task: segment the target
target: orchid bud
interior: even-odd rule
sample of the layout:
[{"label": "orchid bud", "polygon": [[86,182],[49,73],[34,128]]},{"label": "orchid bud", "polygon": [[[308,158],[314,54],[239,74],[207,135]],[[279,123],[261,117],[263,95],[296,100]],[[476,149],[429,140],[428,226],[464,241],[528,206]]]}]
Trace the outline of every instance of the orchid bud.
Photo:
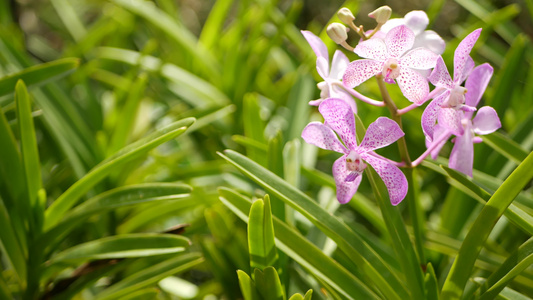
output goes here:
[{"label": "orchid bud", "polygon": [[370,17],[375,19],[378,24],[383,24],[387,22],[391,16],[392,10],[389,6],[382,6],[377,9],[369,14],[367,15]]},{"label": "orchid bud", "polygon": [[340,23],[331,23],[327,28],[327,33],[330,38],[337,44],[340,44],[346,41],[348,36],[347,35],[347,27]]},{"label": "orchid bud", "polygon": [[343,7],[337,13],[338,16],[341,21],[346,24],[351,24],[355,19],[355,17],[349,8]]}]

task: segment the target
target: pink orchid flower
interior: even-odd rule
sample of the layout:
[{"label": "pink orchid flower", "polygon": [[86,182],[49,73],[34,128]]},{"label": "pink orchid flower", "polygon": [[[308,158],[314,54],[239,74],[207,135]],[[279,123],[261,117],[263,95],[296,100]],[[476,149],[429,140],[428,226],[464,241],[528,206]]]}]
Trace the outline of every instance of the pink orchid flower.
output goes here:
[{"label": "pink orchid flower", "polygon": [[[433,137],[435,123],[438,119],[441,126],[451,130],[454,134],[461,135],[464,129],[461,123],[461,111],[468,111],[475,110],[475,108],[465,104],[465,95],[469,89],[460,86],[468,76],[474,67],[474,63],[472,59],[469,55],[481,32],[481,29],[477,29],[463,39],[455,51],[454,58],[454,77],[453,81],[449,74],[443,59],[439,56],[435,68],[429,77],[430,82],[438,88],[444,91],[433,100],[426,108],[422,116],[422,127],[426,136],[430,141]],[[477,81],[477,78],[472,79]]]},{"label": "pink orchid flower", "polygon": [[388,20],[381,28],[378,37],[382,38],[392,29],[399,26],[404,25],[413,31],[415,35],[415,40],[413,46],[413,48],[423,47],[428,49],[437,54],[442,54],[445,49],[445,41],[435,32],[431,30],[425,30],[429,23],[429,19],[427,15],[424,11],[416,10],[408,13],[402,18],[396,18]]},{"label": "pink orchid flower", "polygon": [[[339,50],[336,50],[332,59],[331,69],[329,65],[329,55],[327,47],[319,37],[309,31],[301,31],[301,32],[317,56],[316,66],[319,76],[325,80],[317,84],[317,87],[321,90],[320,99],[310,101],[309,104],[314,106],[318,106],[325,99],[332,97],[341,99],[350,105],[354,113],[357,113],[357,108],[354,100],[351,95],[344,90],[340,81],[344,73],[349,62],[349,60],[344,53]],[[339,83],[336,86],[335,83]]]},{"label": "pink orchid flower", "polygon": [[[405,176],[397,166],[372,151],[391,144],[404,135],[397,123],[385,117],[380,117],[368,127],[367,132],[360,145],[357,145],[355,133],[355,122],[354,115],[349,106],[341,99],[330,98],[325,100],[320,104],[319,109],[326,123],[311,122],[303,130],[302,137],[306,142],[327,150],[331,150],[344,154],[335,161],[332,170],[337,189],[337,200],[343,204],[349,202],[357,190],[362,178],[362,173],[366,166],[365,161],[371,165],[382,179],[387,187],[392,205],[398,205],[407,195],[408,184]],[[343,143],[338,138],[335,132],[339,135]]]},{"label": "pink orchid flower", "polygon": [[386,35],[384,40],[380,39],[370,39],[359,43],[354,50],[355,54],[368,59],[363,59],[354,61],[349,64],[343,77],[343,82],[346,87],[353,88],[372,77],[381,73],[385,82],[390,84],[396,81],[405,97],[410,101],[420,105],[425,101],[429,91],[429,86],[426,78],[415,70],[425,70],[433,68],[435,66],[437,55],[431,51],[424,48],[417,48],[407,52],[414,45],[415,35],[411,29],[404,25],[401,25],[390,30]]},{"label": "pink orchid flower", "polygon": [[[492,107],[484,106],[479,109],[474,117],[474,111],[470,110],[466,111],[459,110],[454,118],[458,118],[462,128],[461,133],[457,133],[457,130],[451,130],[444,126],[440,125],[441,118],[439,118],[439,122],[434,128],[434,149],[431,157],[435,158],[447,139],[453,134],[457,137],[453,140],[454,144],[449,161],[449,167],[472,177],[474,151],[473,146],[474,143],[479,143],[483,140],[475,135],[484,135],[492,133],[501,127],[501,122],[496,112]],[[477,106],[493,74],[493,68],[486,63],[475,68],[471,73],[466,82],[465,86],[468,91],[465,95],[465,104],[471,107]]]}]

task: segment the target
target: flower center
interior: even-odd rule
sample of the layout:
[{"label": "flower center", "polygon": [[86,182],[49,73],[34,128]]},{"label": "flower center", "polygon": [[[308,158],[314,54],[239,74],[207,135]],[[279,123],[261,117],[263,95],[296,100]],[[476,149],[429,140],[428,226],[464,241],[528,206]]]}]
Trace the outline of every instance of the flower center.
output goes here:
[{"label": "flower center", "polygon": [[455,86],[453,90],[452,90],[448,99],[443,103],[442,107],[458,109],[462,107],[465,102],[465,94],[467,93],[467,89],[461,86]]},{"label": "flower center", "polygon": [[330,97],[329,86],[327,82],[326,81],[322,81],[317,84],[317,86],[321,92],[320,93],[320,98],[322,99],[326,99]]},{"label": "flower center", "polygon": [[385,63],[383,67],[382,74],[385,82],[391,84],[393,84],[395,79],[399,76],[400,70],[398,62],[398,60],[394,58],[389,58]]},{"label": "flower center", "polygon": [[366,167],[366,165],[363,161],[358,153],[354,151],[350,151],[346,158],[346,167],[349,172],[350,170],[350,172],[346,178],[347,179],[345,180],[350,182],[355,180],[356,179],[358,175],[362,174],[362,173]]}]

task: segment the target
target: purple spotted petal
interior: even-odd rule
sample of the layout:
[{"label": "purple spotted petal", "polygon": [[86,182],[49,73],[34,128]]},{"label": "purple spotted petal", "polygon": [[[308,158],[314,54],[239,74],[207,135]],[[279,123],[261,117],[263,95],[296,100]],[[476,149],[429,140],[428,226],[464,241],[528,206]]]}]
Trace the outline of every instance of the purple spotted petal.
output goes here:
[{"label": "purple spotted petal", "polygon": [[470,74],[475,66],[475,63],[471,57],[472,56],[469,56],[465,64],[461,78],[459,81],[459,83],[463,83]]},{"label": "purple spotted petal", "polygon": [[473,139],[472,132],[468,126],[468,127],[464,134],[455,138],[455,144],[451,152],[449,160],[449,167],[472,177],[473,161],[474,150],[473,147]]},{"label": "purple spotted petal", "polygon": [[484,135],[489,134],[495,131],[501,127],[501,123],[496,111],[492,107],[484,106],[478,110],[477,114],[473,120],[473,126],[475,134]]},{"label": "purple spotted petal", "polygon": [[461,135],[464,133],[464,129],[461,123],[464,115],[463,111],[452,108],[441,108],[438,112],[438,121],[440,125],[446,128],[451,131],[455,135]]},{"label": "purple spotted petal", "polygon": [[361,154],[362,158],[371,165],[381,178],[385,184],[387,188],[392,205],[396,206],[404,199],[407,193],[408,189],[408,184],[405,176],[399,168],[388,162],[378,158],[377,158],[367,153],[365,154]]},{"label": "purple spotted petal", "polygon": [[386,117],[380,117],[375,121],[369,125],[365,135],[357,151],[358,153],[362,153],[370,151],[384,147],[389,145],[393,143],[406,134],[401,130],[401,129],[396,122]]},{"label": "purple spotted petal", "polygon": [[333,165],[332,172],[336,185],[337,200],[342,204],[349,202],[357,190],[362,178],[362,175],[358,175],[353,181],[346,181],[346,177],[351,173],[346,169],[346,155],[344,155],[336,160]]},{"label": "purple spotted petal", "polygon": [[352,62],[348,65],[345,73],[343,77],[343,84],[348,88],[353,88],[359,85],[365,81],[381,72],[383,67],[384,63],[379,61],[365,59],[361,59]]},{"label": "purple spotted petal", "polygon": [[[449,131],[444,127],[437,124],[434,129],[434,141],[437,141],[441,136],[446,135],[450,136]],[[431,154],[432,159],[436,159],[439,153],[442,148],[446,143],[447,139],[444,139],[436,145]]]},{"label": "purple spotted petal", "polygon": [[480,35],[482,29],[477,29],[471,33],[461,41],[455,51],[454,58],[454,82],[459,84],[466,65],[471,51]]},{"label": "purple spotted petal", "polygon": [[307,41],[318,58],[321,57],[325,59],[327,61],[329,61],[329,57],[328,50],[326,46],[322,40],[317,36],[311,32],[302,30],[301,32],[304,37]]},{"label": "purple spotted petal", "polygon": [[424,111],[422,115],[422,127],[424,134],[430,138],[432,141],[434,137],[434,130],[435,124],[437,120],[438,112],[440,110],[440,106],[444,101],[444,100],[448,98],[450,94],[450,91],[445,91],[445,92],[436,97],[433,101],[430,102]]},{"label": "purple spotted petal", "polygon": [[329,74],[329,78],[332,79],[338,80],[342,79],[344,73],[346,69],[346,68],[350,61],[349,60],[343,52],[339,50],[336,50],[333,57],[332,62],[331,69]]},{"label": "purple spotted petal", "polygon": [[429,19],[427,15],[424,11],[419,10],[415,10],[408,13],[404,16],[405,24],[406,26],[412,30],[415,35],[421,34],[425,29],[429,23]]},{"label": "purple spotted petal", "polygon": [[485,63],[477,67],[472,71],[465,84],[465,88],[467,89],[467,93],[465,95],[465,104],[471,106],[476,107],[478,104],[493,74],[493,68],[489,64]]},{"label": "purple spotted petal", "polygon": [[417,48],[410,51],[400,59],[400,64],[401,62],[402,67],[406,67],[423,70],[428,69],[434,68],[435,66],[438,55],[433,52],[428,50],[424,48]]},{"label": "purple spotted petal", "polygon": [[419,73],[406,67],[401,67],[400,71],[400,75],[396,79],[396,80],[403,94],[409,101],[413,102],[418,105],[420,105],[426,101],[426,98],[429,92],[429,86],[426,78]]},{"label": "purple spotted petal", "polygon": [[437,59],[435,67],[428,79],[434,86],[446,88],[450,90],[454,88],[454,83],[441,56],[440,55]]},{"label": "purple spotted petal", "polygon": [[348,149],[355,149],[357,145],[355,137],[355,123],[354,114],[350,106],[342,99],[330,98],[322,102],[319,107],[319,111],[325,119],[325,123],[337,133]]},{"label": "purple spotted petal", "polygon": [[359,56],[364,58],[376,60],[380,61],[384,61],[388,59],[388,55],[387,48],[384,41],[380,39],[369,39],[361,42],[355,47],[354,52]]},{"label": "purple spotted petal", "polygon": [[341,153],[347,154],[349,152],[342,144],[338,139],[336,135],[333,130],[329,127],[319,122],[310,122],[304,129],[302,133],[302,138],[308,143],[314,145],[323,149],[335,151]]},{"label": "purple spotted petal", "polygon": [[381,27],[380,31],[386,34],[387,33],[392,29],[399,26],[404,25],[405,25],[405,19],[403,18],[392,18],[394,19],[390,19]]},{"label": "purple spotted petal", "polygon": [[406,25],[401,25],[390,30],[387,34],[385,38],[385,43],[387,47],[388,53],[388,58],[398,58],[402,56],[407,50],[411,49],[414,43],[415,35],[412,30],[405,26]]},{"label": "purple spotted petal", "polygon": [[416,35],[414,44],[412,48],[424,47],[437,54],[441,54],[444,52],[446,45],[444,40],[436,32],[429,30],[427,30],[417,35]]}]

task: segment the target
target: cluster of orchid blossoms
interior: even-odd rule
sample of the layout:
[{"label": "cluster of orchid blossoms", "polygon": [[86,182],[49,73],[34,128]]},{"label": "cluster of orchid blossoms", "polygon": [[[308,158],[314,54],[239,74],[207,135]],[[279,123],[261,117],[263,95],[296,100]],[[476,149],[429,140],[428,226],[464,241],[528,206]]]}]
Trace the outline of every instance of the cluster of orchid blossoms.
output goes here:
[{"label": "cluster of orchid blossoms", "polygon": [[[405,198],[408,188],[407,179],[399,167],[415,167],[429,155],[435,159],[443,146],[451,137],[454,144],[449,160],[449,167],[471,176],[473,167],[473,144],[482,141],[477,135],[491,134],[502,126],[495,110],[487,106],[476,108],[493,74],[493,68],[487,63],[477,66],[469,55],[482,30],[475,30],[462,40],[454,52],[453,80],[441,56],[445,48],[445,41],[435,31],[425,30],[430,21],[424,11],[413,11],[398,19],[390,19],[391,9],[384,5],[368,15],[377,21],[376,28],[368,31],[354,24],[355,17],[349,9],[343,7],[338,13],[339,19],[361,37],[355,49],[346,42],[349,29],[341,23],[333,23],[327,27],[328,36],[335,42],[362,58],[351,62],[342,51],[336,50],[330,63],[327,47],[320,38],[308,31],[301,31],[317,57],[316,66],[318,73],[324,80],[317,85],[321,92],[320,99],[309,101],[310,105],[317,106],[324,119],[324,123],[312,122],[306,126],[301,135],[306,142],[328,150],[339,152],[343,155],[334,162],[332,170],[337,189],[337,198],[340,203],[347,203],[354,195],[361,181],[363,171],[369,163],[386,185],[391,203],[396,206]],[[415,161],[410,160],[401,126],[401,115],[430,101],[422,115],[422,124],[427,150]],[[371,105],[389,108],[392,119],[381,117],[369,125],[365,135],[358,146],[355,131],[355,117],[357,112],[356,99]],[[376,77],[384,101],[373,100],[353,89],[372,77]],[[413,104],[399,110],[388,94],[386,85],[397,83],[402,93]],[[373,151],[389,145],[397,141],[403,162],[395,162],[377,154]],[[430,93],[428,81],[435,87]]]}]

